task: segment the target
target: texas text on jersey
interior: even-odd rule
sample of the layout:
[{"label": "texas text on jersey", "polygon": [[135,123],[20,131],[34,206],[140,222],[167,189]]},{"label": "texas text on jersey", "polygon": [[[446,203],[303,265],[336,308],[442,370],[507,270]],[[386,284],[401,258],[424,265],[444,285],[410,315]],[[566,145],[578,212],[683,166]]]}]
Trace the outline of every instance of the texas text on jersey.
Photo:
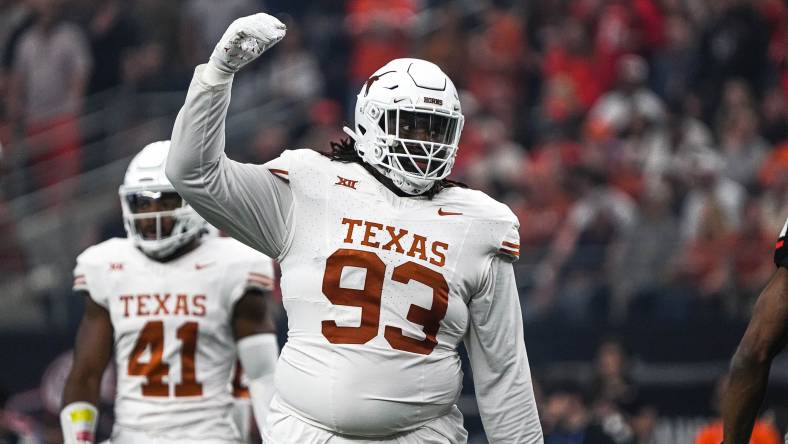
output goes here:
[{"label": "texas text on jersey", "polygon": [[272,282],[272,265],[269,259],[229,238],[209,238],[193,251],[170,262],[162,263],[151,260],[126,239],[113,239],[90,248],[79,256],[75,270],[74,291],[87,291],[94,301],[108,310],[114,330],[115,358],[118,374],[115,409],[116,427],[173,435],[179,439],[235,436],[237,430],[227,419],[233,400],[229,386],[236,357],[234,339],[229,325],[233,305],[249,288],[270,289]]}]

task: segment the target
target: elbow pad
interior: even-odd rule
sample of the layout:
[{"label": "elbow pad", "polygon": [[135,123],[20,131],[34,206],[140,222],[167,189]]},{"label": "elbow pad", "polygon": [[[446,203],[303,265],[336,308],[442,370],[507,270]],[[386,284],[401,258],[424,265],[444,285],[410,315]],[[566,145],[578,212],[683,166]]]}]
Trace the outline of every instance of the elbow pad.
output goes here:
[{"label": "elbow pad", "polygon": [[784,226],[779,236],[775,249],[774,260],[777,267],[781,267],[788,268],[788,246],[785,245],[786,237],[786,231],[788,231],[788,217]]},{"label": "elbow pad", "polygon": [[95,433],[98,417],[98,411],[96,407],[89,403],[85,402],[73,402],[64,407],[61,411],[60,416],[60,421],[63,434],[64,444],[79,444],[94,443],[95,439]]}]

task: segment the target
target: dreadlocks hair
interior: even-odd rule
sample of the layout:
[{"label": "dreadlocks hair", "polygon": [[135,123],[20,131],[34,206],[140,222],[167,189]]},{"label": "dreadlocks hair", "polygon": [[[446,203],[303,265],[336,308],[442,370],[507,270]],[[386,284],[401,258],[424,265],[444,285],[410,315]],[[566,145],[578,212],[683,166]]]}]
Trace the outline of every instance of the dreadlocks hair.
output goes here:
[{"label": "dreadlocks hair", "polygon": [[[333,161],[337,161],[343,163],[357,163],[362,165],[366,165],[355,149],[355,141],[348,137],[337,141],[330,141],[330,152],[322,152],[321,154],[329,158]],[[434,184],[429,190],[421,195],[430,200],[444,189],[453,187],[468,188],[468,186],[460,182],[454,181],[447,179],[442,179]]]}]

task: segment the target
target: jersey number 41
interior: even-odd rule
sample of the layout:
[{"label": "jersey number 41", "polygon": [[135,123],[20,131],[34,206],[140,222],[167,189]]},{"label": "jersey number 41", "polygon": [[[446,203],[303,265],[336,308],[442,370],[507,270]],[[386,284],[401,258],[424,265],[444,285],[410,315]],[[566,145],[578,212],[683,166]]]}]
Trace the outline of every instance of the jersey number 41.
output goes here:
[{"label": "jersey number 41", "polygon": [[[164,348],[164,326],[163,321],[148,321],[141,331],[128,362],[128,375],[133,376],[144,376],[147,380],[142,386],[142,396],[161,397],[170,397],[170,386],[163,382],[164,377],[169,375],[169,365],[162,359]],[[176,331],[177,337],[183,344],[180,352],[181,360],[181,383],[175,384],[175,397],[190,397],[202,395],[202,384],[196,381],[195,358],[198,333],[198,323],[192,321],[183,323]],[[140,362],[140,356],[150,347],[150,357],[148,362]]]}]

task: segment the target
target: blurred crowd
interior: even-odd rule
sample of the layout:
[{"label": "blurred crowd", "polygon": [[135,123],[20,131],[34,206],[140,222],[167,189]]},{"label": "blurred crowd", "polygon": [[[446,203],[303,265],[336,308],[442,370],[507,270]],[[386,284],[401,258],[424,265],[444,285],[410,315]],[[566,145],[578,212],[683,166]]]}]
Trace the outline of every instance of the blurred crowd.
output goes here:
[{"label": "blurred crowd", "polygon": [[[231,115],[271,103],[252,124],[227,136],[232,158],[264,163],[286,148],[329,149],[329,142],[342,138],[341,126],[351,121],[355,95],[371,73],[392,58],[411,56],[432,60],[444,69],[460,88],[466,123],[452,177],[506,202],[521,219],[522,256],[516,267],[526,318],[613,322],[646,320],[678,322],[747,318],[753,301],[774,269],[770,258],[774,240],[788,213],[788,11],[783,0],[265,0],[0,0],[0,274],[23,271],[29,266],[16,239],[14,221],[5,204],[12,198],[49,187],[52,206],[71,197],[67,178],[101,167],[120,146],[105,143],[88,155],[84,147],[108,133],[117,133],[151,117],[156,108],[133,108],[103,116],[98,129],[81,124],[98,102],[109,103],[128,96],[172,92],[180,105],[195,65],[206,61],[215,43],[232,19],[262,10],[276,14],[289,25],[286,39],[236,78]],[[545,384],[543,413],[550,444],[593,442],[576,437],[627,429],[628,436],[612,442],[646,444],[656,412],[627,394],[633,389],[624,377],[600,374],[599,382],[579,387],[573,383]],[[97,228],[95,240],[123,232],[118,217]],[[3,180],[21,168],[24,184]],[[611,365],[601,347],[600,372]]]},{"label": "blurred crowd", "polygon": [[[5,155],[16,154],[15,168],[28,168],[23,193],[53,185],[55,200],[67,200],[70,192],[63,179],[101,165],[101,155],[85,156],[80,149],[87,142],[78,123],[88,101],[122,94],[186,90],[194,65],[204,62],[230,20],[262,9],[278,14],[288,22],[288,38],[236,80],[234,109],[275,101],[289,110],[284,121],[265,122],[233,143],[234,158],[259,162],[275,157],[283,148],[309,147],[326,151],[329,141],[340,139],[357,91],[370,74],[391,58],[413,56],[433,60],[450,75],[461,90],[466,124],[453,177],[508,203],[520,217],[523,254],[518,270],[528,316],[585,319],[649,318],[680,321],[701,317],[743,317],[772,270],[769,257],[772,242],[788,211],[788,48],[788,8],[781,0],[546,0],[542,1],[336,0],[270,1],[248,0],[133,0],[0,0],[0,46],[2,50],[0,136]],[[0,207],[0,239],[13,246],[13,220]],[[3,267],[25,267],[12,248],[4,248]]]}]

